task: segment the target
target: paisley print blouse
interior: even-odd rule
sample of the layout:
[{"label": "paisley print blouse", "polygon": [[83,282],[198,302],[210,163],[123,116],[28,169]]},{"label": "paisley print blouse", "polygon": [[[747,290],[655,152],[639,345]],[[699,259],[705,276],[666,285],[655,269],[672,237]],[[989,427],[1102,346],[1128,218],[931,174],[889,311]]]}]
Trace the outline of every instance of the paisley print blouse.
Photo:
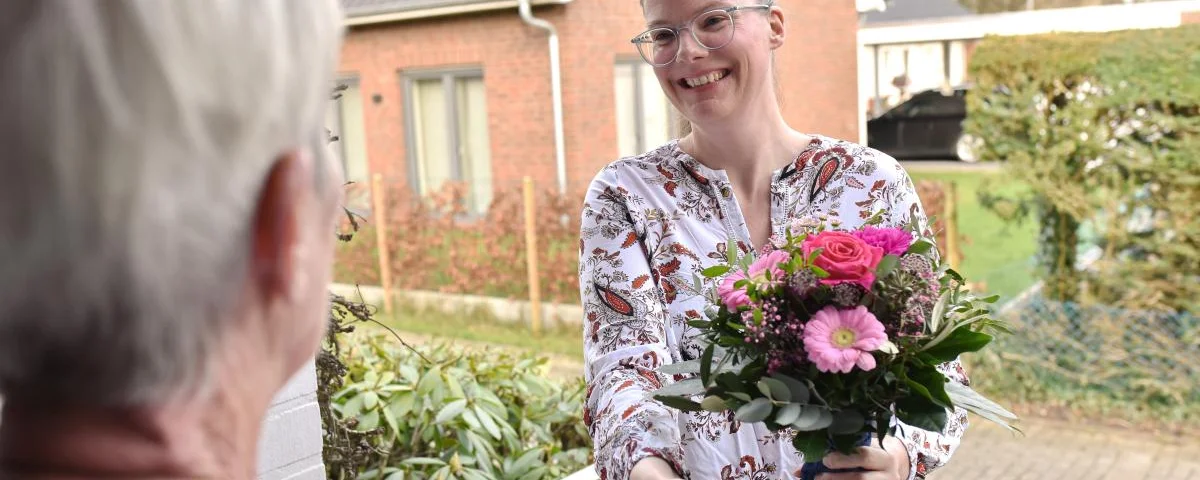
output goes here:
[{"label": "paisley print blouse", "polygon": [[[686,479],[789,479],[805,460],[792,446],[787,431],[773,434],[760,424],[742,424],[728,414],[678,412],[646,396],[671,378],[662,378],[654,371],[664,364],[698,358],[704,349],[687,320],[700,317],[706,306],[692,279],[703,269],[723,261],[731,237],[744,252],[751,249],[749,233],[726,173],[706,167],[687,154],[674,141],[644,155],[620,159],[598,173],[587,192],[582,214],[580,278],[581,296],[586,316],[584,334],[587,389],[585,419],[594,443],[597,473],[605,480],[627,479],[633,464],[651,455],[668,461]],[[781,236],[792,219],[816,217],[840,223],[843,228],[855,228],[874,211],[886,210],[886,224],[900,226],[915,218],[923,224],[926,220],[911,180],[896,160],[875,150],[818,135],[791,163],[774,172],[770,189],[772,233]],[[950,459],[967,425],[965,411],[952,411],[944,432],[931,432],[900,424],[897,434],[907,446],[912,467],[909,478],[921,478]],[[955,381],[968,382],[958,362],[940,367]]]}]

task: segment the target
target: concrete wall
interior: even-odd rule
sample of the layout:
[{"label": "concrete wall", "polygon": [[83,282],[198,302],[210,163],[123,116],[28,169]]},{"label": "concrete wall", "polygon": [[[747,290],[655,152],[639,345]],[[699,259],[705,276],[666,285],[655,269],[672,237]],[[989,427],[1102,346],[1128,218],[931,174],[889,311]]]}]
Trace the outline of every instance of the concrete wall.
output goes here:
[{"label": "concrete wall", "polygon": [[258,478],[262,480],[323,480],[325,476],[322,460],[322,431],[315,391],[316,387],[315,367],[310,362],[276,395],[263,426],[263,434],[259,443]]}]

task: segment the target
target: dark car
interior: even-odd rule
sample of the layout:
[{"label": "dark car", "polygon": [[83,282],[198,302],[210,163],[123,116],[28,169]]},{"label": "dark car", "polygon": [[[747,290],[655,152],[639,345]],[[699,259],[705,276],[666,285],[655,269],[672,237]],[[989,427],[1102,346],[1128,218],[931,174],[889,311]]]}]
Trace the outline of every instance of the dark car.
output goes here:
[{"label": "dark car", "polygon": [[867,122],[868,145],[899,159],[956,159],[969,162],[976,161],[972,146],[976,143],[973,138],[963,134],[963,122],[966,116],[965,96],[968,90],[963,86],[947,94],[940,90],[929,90],[918,93],[889,111]]}]

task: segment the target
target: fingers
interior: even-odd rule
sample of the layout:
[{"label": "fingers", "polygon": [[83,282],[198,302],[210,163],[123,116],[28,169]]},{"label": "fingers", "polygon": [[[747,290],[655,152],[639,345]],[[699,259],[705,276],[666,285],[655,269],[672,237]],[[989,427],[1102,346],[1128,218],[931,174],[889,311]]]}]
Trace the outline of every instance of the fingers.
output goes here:
[{"label": "fingers", "polygon": [[834,452],[827,455],[822,462],[831,469],[862,468],[869,471],[885,471],[890,472],[895,469],[892,457],[888,452],[880,448],[872,446],[873,447],[858,447],[855,453],[851,455]]},{"label": "fingers", "polygon": [[816,476],[816,480],[894,480],[895,478],[892,473],[877,471],[871,471],[869,472],[828,473],[820,474]]}]

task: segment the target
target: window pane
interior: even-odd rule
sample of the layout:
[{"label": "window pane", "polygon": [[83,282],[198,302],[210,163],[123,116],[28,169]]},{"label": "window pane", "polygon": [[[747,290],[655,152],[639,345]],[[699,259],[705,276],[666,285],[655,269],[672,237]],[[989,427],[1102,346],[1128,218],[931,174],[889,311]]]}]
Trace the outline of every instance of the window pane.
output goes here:
[{"label": "window pane", "polygon": [[626,63],[618,63],[615,68],[614,75],[614,80],[618,153],[620,157],[634,156],[641,153],[638,138],[638,131],[636,98],[635,65]]},{"label": "window pane", "polygon": [[666,143],[671,138],[670,123],[670,107],[668,99],[662,90],[653,69],[647,66],[639,66],[639,79],[643,103],[641,107],[641,112],[643,119],[642,145],[639,153],[651,150]]},{"label": "window pane", "polygon": [[450,144],[445,93],[441,79],[415,80],[413,87],[414,137],[417,155],[416,161],[418,193],[424,195],[438,191],[445,182],[452,179],[452,164],[453,158],[449,149]]},{"label": "window pane", "polygon": [[458,136],[460,143],[459,149],[463,179],[469,189],[467,193],[467,210],[474,213],[485,213],[490,206],[493,192],[489,137],[487,123],[486,96],[482,77],[456,79]]},{"label": "window pane", "polygon": [[363,107],[360,89],[358,83],[354,83],[342,92],[342,97],[339,101],[340,119],[341,130],[340,134],[342,146],[343,162],[346,180],[356,182],[366,182],[368,175],[368,166],[365,143],[365,131],[362,111]]}]

